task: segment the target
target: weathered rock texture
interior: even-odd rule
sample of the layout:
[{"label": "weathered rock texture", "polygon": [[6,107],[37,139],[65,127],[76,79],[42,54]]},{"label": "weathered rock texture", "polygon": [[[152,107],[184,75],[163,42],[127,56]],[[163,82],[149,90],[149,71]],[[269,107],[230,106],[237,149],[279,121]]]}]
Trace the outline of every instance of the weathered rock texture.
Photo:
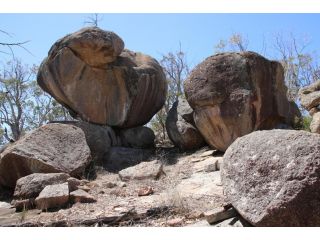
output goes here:
[{"label": "weathered rock texture", "polygon": [[193,115],[193,110],[185,99],[179,98],[173,105],[169,111],[166,121],[166,128],[168,135],[170,139],[174,144],[174,145],[178,147],[182,150],[188,150],[197,149],[205,145],[204,139],[200,133],[195,126]]},{"label": "weathered rock texture", "polygon": [[14,188],[17,180],[22,177],[26,176],[33,173],[51,173],[62,172],[67,173],[73,176],[81,176],[89,162],[91,161],[90,150],[87,145],[84,133],[80,128],[68,125],[56,123],[45,125],[27,134],[16,142],[8,147],[1,155],[0,164],[0,184],[7,187]]},{"label": "weathered rock texture", "polygon": [[286,96],[287,89],[284,83],[283,69],[280,62],[270,61],[255,53],[251,52],[244,52],[240,53],[227,53],[219,54],[209,57],[195,68],[185,82],[184,87],[187,99],[191,107],[195,110],[194,115],[195,124],[208,144],[224,152],[230,144],[238,137],[242,136],[256,130],[276,128],[280,124],[285,124],[292,126],[296,117],[300,117],[300,113],[294,102],[289,102]]},{"label": "weathered rock texture", "polygon": [[258,131],[237,139],[228,149],[224,156],[224,160],[221,172],[224,191],[228,199],[240,214],[244,218],[252,224],[256,226],[320,226],[320,135],[309,133],[305,131],[285,130],[271,130],[269,131]]},{"label": "weathered rock texture", "polygon": [[86,121],[94,123],[127,128],[143,125],[149,121],[153,116],[163,105],[165,101],[167,86],[164,73],[161,67],[157,61],[149,56],[127,50],[123,50],[124,45],[122,40],[115,33],[104,31],[98,28],[94,27],[92,28],[84,28],[57,41],[50,50],[47,57],[42,63],[39,70],[37,78],[38,83],[42,88],[56,99],[60,103],[69,109],[73,116],[77,116]]},{"label": "weathered rock texture", "polygon": [[21,178],[17,181],[14,193],[14,198],[19,199],[21,199],[36,198],[40,193],[47,185],[51,185],[58,184],[66,182],[68,178],[70,178],[69,174],[63,173],[35,173]]},{"label": "weathered rock texture", "polygon": [[46,210],[48,209],[55,208],[59,208],[63,207],[68,203],[69,199],[69,194],[68,183],[64,183],[62,184],[48,185],[41,191],[40,195],[36,198],[35,202],[38,209]]},{"label": "weathered rock texture", "polygon": [[109,151],[111,147],[116,146],[121,146],[122,144],[120,138],[111,127],[94,124],[82,121],[55,121],[54,123],[68,124],[73,125],[82,129],[85,135],[86,140],[91,152],[92,159],[94,160],[97,165],[102,165],[104,159],[104,155]]}]

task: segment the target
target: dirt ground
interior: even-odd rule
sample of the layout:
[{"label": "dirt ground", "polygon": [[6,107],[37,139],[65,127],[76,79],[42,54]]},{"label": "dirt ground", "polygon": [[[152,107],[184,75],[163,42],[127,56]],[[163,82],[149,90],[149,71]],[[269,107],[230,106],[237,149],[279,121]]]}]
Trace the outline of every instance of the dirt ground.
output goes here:
[{"label": "dirt ground", "polygon": [[[20,213],[0,214],[0,225],[13,226],[162,226],[184,226],[195,225],[204,219],[203,213],[216,207],[222,206],[226,204],[220,179],[220,173],[214,166],[218,164],[218,159],[222,160],[222,154],[205,148],[195,152],[184,153],[180,153],[175,149],[158,149],[153,159],[162,164],[164,169],[158,179],[131,180],[126,182],[122,181],[117,173],[110,173],[101,168],[97,168],[97,177],[85,185],[89,187],[89,193],[98,200],[94,203],[78,203],[56,211],[52,211],[42,212],[38,210],[26,210]],[[138,191],[144,188],[152,189],[152,194],[145,196],[138,196]],[[5,199],[5,192],[1,198]],[[8,198],[5,201],[10,202]]]}]

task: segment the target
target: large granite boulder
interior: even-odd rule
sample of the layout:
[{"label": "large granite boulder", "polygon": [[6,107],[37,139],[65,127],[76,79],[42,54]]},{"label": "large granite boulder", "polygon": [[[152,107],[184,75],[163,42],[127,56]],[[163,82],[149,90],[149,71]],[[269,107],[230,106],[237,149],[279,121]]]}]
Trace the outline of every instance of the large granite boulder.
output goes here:
[{"label": "large granite boulder", "polygon": [[56,42],[50,50],[47,57],[42,63],[39,69],[37,80],[40,87],[51,95],[60,103],[69,109],[74,117],[79,117],[84,120],[93,123],[125,128],[145,125],[163,105],[166,97],[167,85],[164,73],[161,67],[157,61],[151,57],[141,53],[137,53],[127,50],[123,50],[124,45],[122,40],[114,33],[102,30],[96,27],[89,27],[68,35]]},{"label": "large granite boulder", "polygon": [[300,117],[300,112],[294,102],[288,101],[286,96],[287,90],[284,81],[283,68],[279,62],[274,61],[270,61],[256,53],[252,52],[243,52],[239,53],[224,53],[215,55],[207,58],[194,69],[184,84],[185,94],[190,105],[194,110],[194,118],[196,126],[208,144],[224,152],[228,147],[236,138],[244,135],[256,130],[277,128],[277,126],[285,124],[289,126],[293,125],[295,120]]},{"label": "large granite boulder", "polygon": [[1,154],[0,165],[0,185],[2,185],[10,188],[14,188],[18,179],[33,173],[53,173],[62,172],[70,174],[72,176],[81,176],[91,160],[90,150],[86,142],[85,136],[82,130],[78,127],[64,124],[52,123],[43,126],[28,133],[16,142],[7,147]]},{"label": "large granite boulder", "polygon": [[168,113],[166,121],[166,129],[169,137],[173,144],[178,147],[182,150],[189,150],[196,149],[200,148],[205,145],[204,139],[200,133],[195,126],[193,115],[193,110],[185,99],[179,98],[172,106]]},{"label": "large granite boulder", "polygon": [[255,226],[320,226],[320,135],[311,133],[305,131],[287,130],[272,130],[268,131],[257,131],[237,139],[227,150],[225,154],[221,172],[225,195],[231,203],[241,215],[245,219]]}]

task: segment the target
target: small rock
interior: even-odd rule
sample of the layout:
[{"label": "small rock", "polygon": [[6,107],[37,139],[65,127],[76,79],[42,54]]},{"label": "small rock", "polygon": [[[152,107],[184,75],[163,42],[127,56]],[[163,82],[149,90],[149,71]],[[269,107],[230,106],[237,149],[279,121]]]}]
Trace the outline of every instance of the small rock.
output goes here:
[{"label": "small rock", "polygon": [[50,185],[45,187],[40,194],[35,200],[37,208],[40,209],[44,210],[52,208],[61,207],[65,206],[68,202],[69,198],[69,192],[68,183],[64,183],[62,184]]},{"label": "small rock", "polygon": [[209,224],[213,224],[220,221],[231,218],[236,216],[236,211],[232,208],[231,208],[227,210],[225,208],[221,207],[215,209],[204,213],[204,215]]},{"label": "small rock", "polygon": [[155,160],[156,161],[147,162],[143,162],[135,166],[127,168],[119,172],[119,176],[122,181],[136,180],[153,179],[158,179],[161,175],[163,172],[163,166],[159,162]]},{"label": "small rock", "polygon": [[216,153],[216,150],[208,150],[210,151],[206,151],[201,154],[200,157],[203,157],[212,156],[215,151]]},{"label": "small rock", "polygon": [[76,203],[80,202],[81,203],[90,203],[98,201],[91,195],[84,191],[80,189],[77,190],[70,193],[70,197],[72,202]]},{"label": "small rock", "polygon": [[65,173],[34,173],[21,178],[17,181],[14,193],[14,198],[17,199],[23,199],[36,198],[44,188],[48,185],[60,184],[65,182],[69,177],[70,179],[70,175]]},{"label": "small rock", "polygon": [[121,187],[126,187],[128,185],[124,182],[122,182],[118,185]]},{"label": "small rock", "polygon": [[207,158],[203,161],[195,163],[193,169],[194,172],[212,172],[217,170],[217,161],[218,161],[216,157],[210,157],[208,158]]},{"label": "small rock", "polygon": [[175,219],[171,219],[167,221],[167,225],[169,226],[176,227],[174,226],[179,226],[183,223],[183,219],[181,218],[173,218]]},{"label": "small rock", "polygon": [[105,182],[107,183],[103,183],[103,186],[107,188],[113,188],[117,186],[117,184],[112,182]]},{"label": "small rock", "polygon": [[82,190],[86,192],[89,192],[90,191],[90,187],[86,186],[88,185],[81,186],[81,185],[77,187],[79,188],[77,189]]},{"label": "small rock", "polygon": [[12,206],[12,205],[6,202],[0,202],[0,208],[11,208]]},{"label": "small rock", "polygon": [[71,192],[77,190],[78,188],[81,184],[82,183],[81,180],[71,177],[67,179],[69,190]]},{"label": "small rock", "polygon": [[138,196],[147,196],[153,194],[154,192],[153,188],[149,186],[145,186],[147,187],[141,187],[143,188],[139,189],[138,194]]}]

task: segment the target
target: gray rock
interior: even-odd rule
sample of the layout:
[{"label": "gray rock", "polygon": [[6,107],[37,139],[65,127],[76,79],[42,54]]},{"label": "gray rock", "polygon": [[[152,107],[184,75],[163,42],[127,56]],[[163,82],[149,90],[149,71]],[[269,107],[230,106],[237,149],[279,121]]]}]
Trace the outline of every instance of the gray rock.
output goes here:
[{"label": "gray rock", "polygon": [[69,192],[76,191],[81,184],[81,180],[74,178],[70,177],[72,178],[68,178],[66,181],[68,182]]},{"label": "gray rock", "polygon": [[173,144],[178,147],[182,150],[191,150],[198,149],[205,145],[206,145],[204,139],[199,132],[195,126],[193,118],[193,110],[185,99],[179,98],[172,106],[168,113],[166,121],[166,129],[169,137]]},{"label": "gray rock", "polygon": [[34,173],[18,179],[15,189],[14,194],[14,198],[17,199],[23,199],[36,198],[44,188],[48,185],[52,185],[66,182],[66,180],[71,176],[65,173]]},{"label": "gray rock", "polygon": [[92,203],[97,201],[94,197],[85,191],[80,189],[78,189],[78,190],[70,192],[70,198],[73,203]]},{"label": "gray rock", "polygon": [[0,202],[0,208],[4,209],[2,208],[8,208],[8,209],[12,207],[13,206],[9,203],[5,202]]},{"label": "gray rock", "polygon": [[95,164],[100,165],[103,163],[105,154],[109,151],[111,147],[116,146],[121,146],[121,140],[120,138],[111,127],[99,125],[82,121],[55,121],[54,123],[68,124],[73,125],[82,129],[85,135],[86,140],[90,150],[92,158],[95,162]]},{"label": "gray rock", "polygon": [[149,161],[153,155],[155,150],[151,149],[139,149],[120,147],[112,147],[104,157],[103,167],[107,170],[113,172],[117,172],[123,169],[140,163],[144,161]]},{"label": "gray rock", "polygon": [[163,165],[157,161],[155,160],[156,161],[146,162],[142,162],[139,164],[135,166],[124,169],[119,172],[119,176],[122,181],[137,180],[152,179],[156,179],[160,177],[162,173],[163,169]]},{"label": "gray rock", "polygon": [[206,219],[209,224],[213,224],[220,221],[227,219],[232,218],[236,216],[236,212],[233,208],[227,209],[222,208],[224,207],[220,207],[204,213],[204,215]]},{"label": "gray rock", "polygon": [[228,199],[241,216],[255,226],[320,226],[320,162],[319,158],[320,154],[320,135],[309,133],[305,131],[285,130],[272,130],[268,131],[261,131],[255,132],[237,139],[228,149],[224,156],[223,166],[221,171],[224,191]]},{"label": "gray rock", "polygon": [[196,172],[211,172],[219,170],[217,168],[218,158],[216,157],[208,157],[202,161],[196,162],[193,167],[193,171]]},{"label": "gray rock", "polygon": [[150,148],[154,147],[155,136],[153,130],[147,127],[142,126],[140,127],[131,128],[125,129],[119,129],[118,132],[119,137],[120,135],[121,142],[121,146],[125,147],[140,148]]},{"label": "gray rock", "polygon": [[83,174],[86,167],[91,162],[90,150],[86,142],[85,136],[83,132],[80,128],[63,124],[54,123],[45,125],[28,133],[6,149],[1,153],[0,166],[0,185],[2,185],[10,188],[14,188],[18,179],[33,173],[49,173],[64,172],[69,174],[72,176],[80,176]]},{"label": "gray rock", "polygon": [[69,199],[69,194],[68,183],[64,183],[62,184],[50,185],[45,187],[35,201],[38,209],[45,210],[53,208],[59,208],[63,207],[68,203]]}]

